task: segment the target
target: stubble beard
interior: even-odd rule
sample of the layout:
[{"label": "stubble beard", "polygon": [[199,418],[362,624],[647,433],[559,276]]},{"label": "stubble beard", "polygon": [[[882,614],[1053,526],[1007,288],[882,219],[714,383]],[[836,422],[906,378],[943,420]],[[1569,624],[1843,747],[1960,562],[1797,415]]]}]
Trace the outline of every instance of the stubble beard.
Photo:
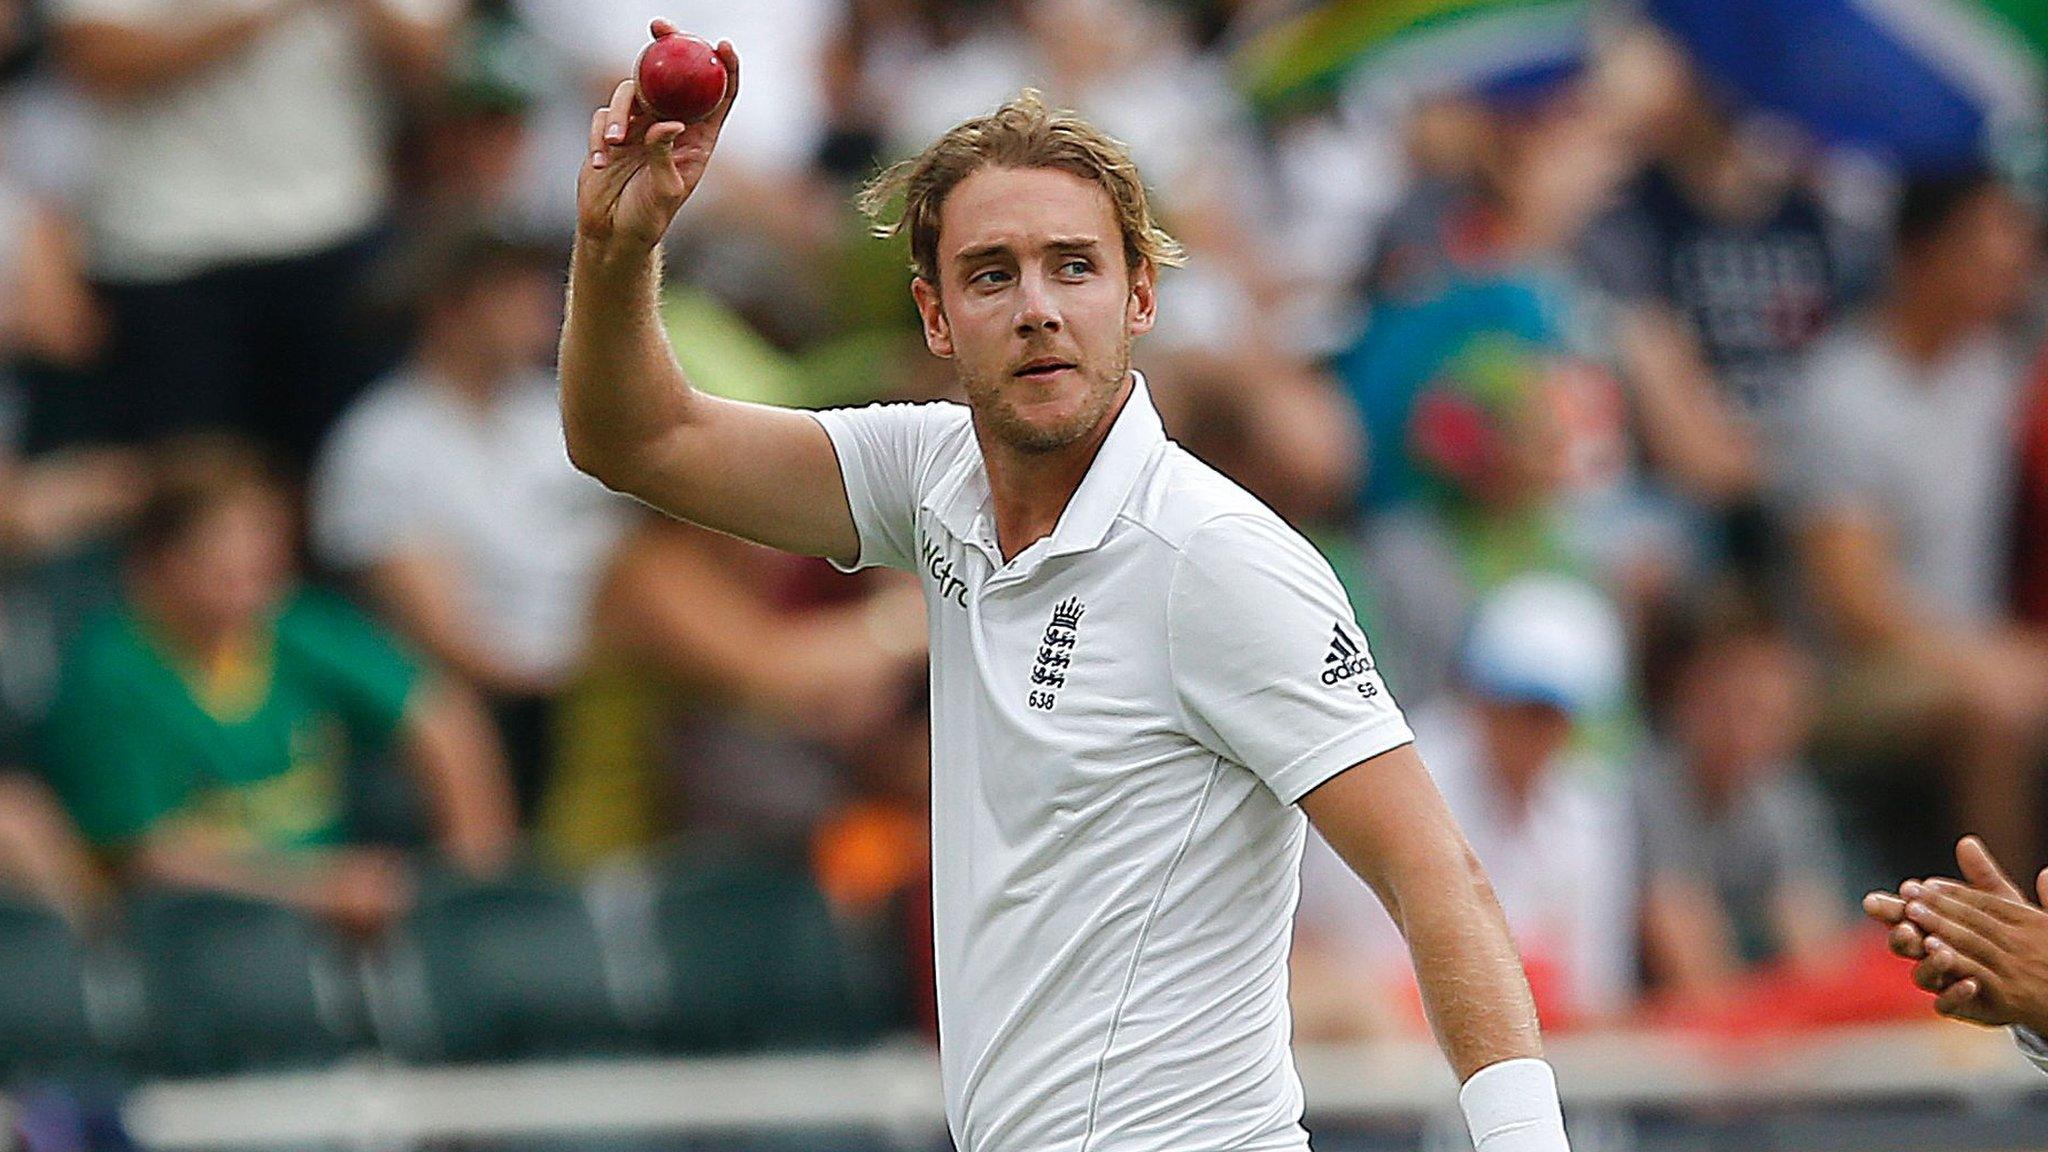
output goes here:
[{"label": "stubble beard", "polygon": [[1107,415],[1129,371],[1130,346],[1127,338],[1106,371],[1076,366],[1087,385],[1083,408],[1072,417],[1051,426],[1029,420],[1020,413],[1009,390],[1017,382],[1006,372],[962,374],[962,381],[976,423],[998,442],[1024,455],[1044,455],[1060,451],[1089,436]]}]

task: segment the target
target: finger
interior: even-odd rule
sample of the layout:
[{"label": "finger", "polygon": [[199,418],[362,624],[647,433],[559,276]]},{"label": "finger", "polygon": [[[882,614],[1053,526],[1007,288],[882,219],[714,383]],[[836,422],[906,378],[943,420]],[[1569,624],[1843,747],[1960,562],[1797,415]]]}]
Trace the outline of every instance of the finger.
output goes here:
[{"label": "finger", "polygon": [[724,95],[710,118],[715,123],[722,123],[726,114],[736,99],[739,89],[739,60],[736,50],[729,40],[721,40],[713,50],[726,68],[727,79]]},{"label": "finger", "polygon": [[656,124],[647,130],[646,139],[651,155],[647,170],[653,179],[656,190],[665,197],[679,197],[686,194],[687,188],[679,167],[674,146],[687,127],[679,122],[667,121]]},{"label": "finger", "polygon": [[615,88],[607,108],[604,140],[610,145],[623,144],[627,139],[627,132],[632,116],[636,91],[635,82],[629,78],[620,82]]},{"label": "finger", "polygon": [[1971,909],[1997,923],[2016,925],[2024,923],[2030,915],[2038,916],[2041,912],[2024,901],[2010,899],[1950,881],[1940,880],[1930,882],[1927,895],[1922,898],[1928,902],[1946,901],[1959,908]]},{"label": "finger", "polygon": [[2048,906],[2048,869],[2045,869],[2037,875],[2036,888],[2042,906]]},{"label": "finger", "polygon": [[1956,859],[1964,877],[1974,888],[2016,900],[2024,899],[2024,895],[2000,867],[1982,840],[1975,836],[1964,836],[1957,844]]},{"label": "finger", "polygon": [[1955,982],[1939,993],[1934,1005],[1935,1011],[1942,1016],[1953,1016],[1974,1005],[1981,993],[1980,983],[1976,978],[1966,977]]},{"label": "finger", "polygon": [[1886,924],[1896,925],[1905,919],[1906,901],[1897,894],[1883,891],[1874,891],[1865,895],[1862,902],[1862,907],[1867,916]]},{"label": "finger", "polygon": [[1906,922],[1893,927],[1887,935],[1887,943],[1892,953],[1903,958],[1917,960],[1925,955],[1925,935],[1914,923]]},{"label": "finger", "polygon": [[650,23],[649,29],[651,38],[657,39],[677,33],[679,29],[669,20],[661,18],[655,18]]},{"label": "finger", "polygon": [[600,107],[593,114],[590,127],[588,140],[590,163],[593,167],[600,168],[604,167],[608,161],[607,148],[604,133],[609,111],[608,107]]},{"label": "finger", "polygon": [[1937,994],[1943,991],[1954,979],[1948,972],[1942,962],[1940,953],[1930,951],[1926,958],[1915,965],[1911,973],[1911,978],[1914,985],[1923,991]]},{"label": "finger", "polygon": [[1985,914],[1949,898],[1930,892],[1920,901],[1910,902],[1908,909],[1909,920],[1919,926],[1930,938],[1938,937],[1962,952],[1987,963],[2000,951],[1991,941],[2001,928],[1997,922]]}]

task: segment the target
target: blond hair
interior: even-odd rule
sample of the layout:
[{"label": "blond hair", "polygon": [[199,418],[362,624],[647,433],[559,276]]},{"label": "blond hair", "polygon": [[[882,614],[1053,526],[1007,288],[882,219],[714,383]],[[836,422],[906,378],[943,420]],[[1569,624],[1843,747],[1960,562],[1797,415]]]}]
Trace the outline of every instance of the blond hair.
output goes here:
[{"label": "blond hair", "polygon": [[986,167],[1059,169],[1095,183],[1107,193],[1120,227],[1128,269],[1134,276],[1141,263],[1176,267],[1185,262],[1185,249],[1154,220],[1145,188],[1127,147],[1070,111],[1052,109],[1037,90],[1027,89],[991,113],[956,125],[916,157],[899,162],[878,174],[862,190],[857,201],[879,239],[908,236],[914,275],[934,285],[939,284],[938,249],[940,215],[945,197],[967,177]]}]

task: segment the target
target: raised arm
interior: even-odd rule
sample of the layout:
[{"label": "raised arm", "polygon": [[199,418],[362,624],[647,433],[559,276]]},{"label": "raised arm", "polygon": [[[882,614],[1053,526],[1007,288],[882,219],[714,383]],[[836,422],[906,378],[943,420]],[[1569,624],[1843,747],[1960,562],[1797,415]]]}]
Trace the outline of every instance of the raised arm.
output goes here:
[{"label": "raised arm", "polygon": [[[579,218],[560,359],[565,430],[571,461],[611,488],[628,493],[669,514],[774,547],[851,562],[858,557],[858,537],[832,445],[820,424],[803,412],[725,400],[696,392],[678,366],[657,313],[661,240],[676,213],[700,183],[738,86],[738,58],[729,43],[717,46],[729,76],[725,99],[709,117],[696,123],[656,122],[636,109],[633,80],[623,81],[591,121],[590,144],[578,184]],[[657,20],[655,36],[672,29]]]}]

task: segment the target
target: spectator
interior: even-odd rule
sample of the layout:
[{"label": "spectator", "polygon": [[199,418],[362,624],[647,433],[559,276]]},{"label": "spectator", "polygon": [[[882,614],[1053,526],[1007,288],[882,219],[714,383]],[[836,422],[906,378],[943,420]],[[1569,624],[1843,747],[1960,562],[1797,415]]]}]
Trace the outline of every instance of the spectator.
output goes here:
[{"label": "spectator", "polygon": [[1791,430],[1789,514],[1821,622],[1844,663],[1824,732],[1839,756],[1866,764],[1904,754],[1944,769],[1946,820],[1979,831],[1996,854],[2022,865],[2039,857],[2039,771],[2048,716],[2048,639],[2015,626],[2006,608],[2006,534],[2013,512],[2020,367],[2002,326],[2013,318],[2035,266],[2038,223],[2031,209],[1989,174],[1968,174],[1913,183],[1904,192],[1895,233],[1895,270],[1889,289],[1870,315],[1828,337],[1814,352]]},{"label": "spectator", "polygon": [[1637,70],[1654,72],[1664,88],[1642,128],[1652,157],[1619,206],[1599,220],[1587,238],[1586,256],[1599,285],[1618,300],[1617,339],[1650,458],[1682,490],[1709,506],[1732,507],[1762,496],[1771,435],[1781,425],[1802,352],[1836,313],[1846,293],[1847,270],[1838,230],[1817,196],[1802,182],[1798,156],[1785,139],[1760,131],[1713,93],[1678,51],[1646,33],[1625,51],[1652,54]]},{"label": "spectator", "polygon": [[505,741],[523,816],[530,822],[543,792],[553,705],[585,657],[596,587],[635,515],[631,504],[575,470],[567,459],[550,356],[559,323],[558,254],[550,247],[499,234],[473,220],[422,237],[404,274],[419,311],[419,339],[405,365],[347,412],[321,454],[313,479],[311,525],[316,556],[361,584],[406,637],[441,665],[484,693]]},{"label": "spectator", "polygon": [[65,218],[50,206],[15,189],[0,175],[0,351],[7,359],[30,358],[69,368],[83,367],[96,353],[101,339],[100,320],[85,281],[75,240]]},{"label": "spectator", "polygon": [[1827,804],[1799,758],[1809,733],[1814,702],[1813,671],[1803,654],[1774,625],[1725,615],[1701,621],[1691,636],[1667,657],[1677,665],[1664,742],[1649,752],[1637,778],[1640,852],[1644,875],[1643,932],[1646,970],[1657,991],[1682,1000],[1703,1001],[1751,992],[1737,980],[1760,964],[1783,960],[1786,972],[1828,972],[1847,955],[1847,881]]},{"label": "spectator", "polygon": [[[1512,580],[1481,602],[1459,661],[1459,688],[1416,713],[1415,728],[1433,776],[1495,886],[1548,1030],[1611,1021],[1632,1004],[1635,980],[1635,841],[1628,806],[1611,765],[1575,746],[1586,720],[1617,705],[1625,685],[1626,642],[1620,621],[1606,598],[1577,579],[1538,573]],[[1375,953],[1373,929],[1325,923],[1340,895],[1355,902],[1363,895],[1328,865],[1328,852],[1319,844],[1306,865],[1297,972],[1316,978],[1330,973],[1332,949],[1357,973],[1356,955]],[[1318,1004],[1332,997],[1309,990]]]},{"label": "spectator", "polygon": [[88,624],[72,644],[44,733],[43,760],[64,803],[89,840],[133,879],[227,889],[286,901],[358,930],[376,930],[407,903],[408,878],[397,854],[351,841],[345,799],[347,774],[366,758],[394,749],[413,771],[433,812],[437,842],[452,865],[476,874],[501,868],[515,851],[512,805],[495,741],[475,703],[455,684],[430,676],[383,632],[341,602],[294,584],[290,565],[291,515],[282,487],[255,452],[233,440],[199,440],[176,445],[138,525],[125,604]]},{"label": "spectator", "polygon": [[[103,901],[105,882],[54,796],[30,770],[28,733],[48,701],[55,673],[58,626],[50,599],[38,585],[41,565],[106,532],[133,512],[142,493],[141,468],[120,450],[72,451],[28,461],[17,455],[23,438],[23,401],[6,367],[20,358],[77,367],[91,355],[97,340],[96,319],[65,223],[58,213],[13,189],[0,177],[0,885],[21,890],[83,925]],[[0,2],[0,50],[21,14]]]},{"label": "spectator", "polygon": [[[661,836],[801,843],[850,791],[902,799],[907,775],[927,772],[921,685],[925,651],[923,601],[915,583],[895,579],[847,581],[815,559],[794,558],[679,522],[656,519],[625,541],[599,595],[598,646],[608,659],[627,662],[660,696],[628,708],[642,746],[607,764],[588,764],[578,748],[547,808],[551,849],[571,860],[590,860],[607,850],[642,848]],[[619,778],[638,775],[638,788],[620,789]],[[615,715],[604,722],[608,735],[622,723]],[[632,771],[635,755],[650,760]]]},{"label": "spectator", "polygon": [[21,888],[83,925],[103,902],[105,882],[59,804],[33,770],[29,733],[42,717],[54,689],[63,612],[45,585],[58,574],[49,564],[122,523],[134,510],[143,491],[139,466],[121,450],[69,451],[30,462],[15,458],[9,446],[0,446],[0,885]]},{"label": "spectator", "polygon": [[1396,688],[1415,700],[1439,689],[1449,676],[1461,629],[1477,598],[1520,572],[1567,569],[1619,579],[1658,539],[1640,524],[1621,524],[1599,506],[1628,490],[1627,444],[1618,388],[1601,364],[1603,348],[1569,258],[1580,232],[1622,171],[1623,155],[1574,80],[1514,102],[1449,97],[1422,119],[1438,152],[1461,140],[1472,156],[1435,156],[1429,170],[1476,175],[1421,181],[1389,219],[1369,279],[1373,313],[1360,339],[1336,363],[1364,423],[1371,452],[1360,495],[1362,543],[1380,599]]},{"label": "spectator", "polygon": [[403,145],[401,160],[406,210],[398,223],[402,245],[408,232],[437,225],[466,214],[520,220],[541,231],[548,225],[523,216],[523,159],[530,148],[535,116],[552,74],[543,46],[531,32],[502,14],[479,12],[462,21],[452,39],[444,72]]},{"label": "spectator", "polygon": [[195,6],[179,0],[55,0],[54,44],[59,58],[94,101],[96,154],[81,210],[110,325],[104,432],[137,441],[184,428],[238,428],[261,435],[303,464],[330,421],[388,360],[389,334],[364,326],[353,301],[391,207],[386,157],[395,93],[424,91],[436,75],[458,0],[254,0],[245,4]]}]

